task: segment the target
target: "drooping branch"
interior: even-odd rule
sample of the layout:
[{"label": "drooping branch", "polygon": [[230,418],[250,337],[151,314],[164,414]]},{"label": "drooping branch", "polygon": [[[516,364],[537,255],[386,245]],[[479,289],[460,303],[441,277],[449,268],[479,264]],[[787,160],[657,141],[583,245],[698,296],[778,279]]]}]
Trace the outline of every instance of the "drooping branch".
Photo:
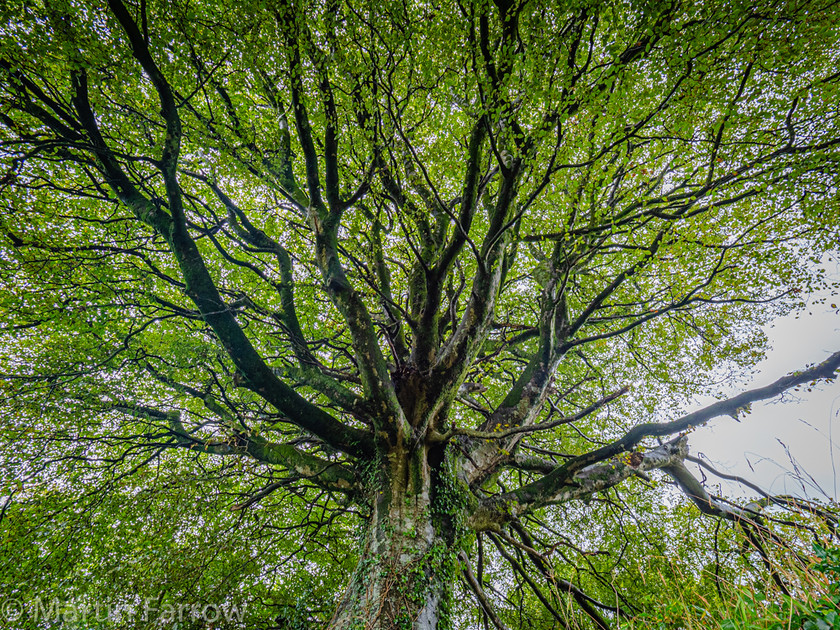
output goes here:
[{"label": "drooping branch", "polygon": [[507,630],[506,627],[496,613],[480,584],[473,574],[472,567],[468,557],[462,549],[458,556],[462,566],[463,575],[465,580],[475,595],[482,609],[498,630]]},{"label": "drooping branch", "polygon": [[554,571],[547,559],[542,555],[537,553],[534,547],[534,542],[531,535],[521,521],[512,521],[511,527],[523,541],[523,549],[529,559],[538,569],[546,579],[555,584],[559,591],[572,594],[581,606],[586,609],[587,605],[594,606],[600,609],[625,618],[631,617],[629,612],[616,603],[610,604],[597,600],[586,593],[570,581],[556,576]]},{"label": "drooping branch", "polygon": [[806,499],[789,495],[772,495],[756,484],[740,476],[725,473],[713,467],[706,461],[697,457],[687,456],[685,461],[690,461],[698,465],[719,478],[733,481],[751,489],[763,498],[749,504],[759,506],[776,505],[789,510],[794,510],[811,514],[825,523],[836,537],[838,530],[838,517]]},{"label": "drooping branch", "polygon": [[705,514],[719,517],[736,522],[743,521],[754,524],[759,515],[754,512],[737,508],[715,500],[706,491],[701,484],[680,461],[663,468],[677,483],[682,490],[700,510]]},{"label": "drooping branch", "polygon": [[[534,581],[528,573],[515,558],[511,556],[503,546],[498,538],[490,534],[489,537],[499,551],[501,555],[507,562],[525,581],[531,590],[537,597],[543,605],[563,628],[570,628],[565,618],[557,611],[548,598]],[[603,627],[608,630],[608,627]]]},{"label": "drooping branch", "polygon": [[672,477],[680,488],[702,513],[731,521],[741,526],[745,535],[752,545],[759,553],[765,566],[780,589],[785,595],[791,595],[783,578],[773,565],[762,541],[762,535],[767,535],[777,543],[782,542],[764,527],[758,514],[753,511],[732,506],[716,500],[708,494],[703,486],[688,470],[681,461],[662,469]]}]

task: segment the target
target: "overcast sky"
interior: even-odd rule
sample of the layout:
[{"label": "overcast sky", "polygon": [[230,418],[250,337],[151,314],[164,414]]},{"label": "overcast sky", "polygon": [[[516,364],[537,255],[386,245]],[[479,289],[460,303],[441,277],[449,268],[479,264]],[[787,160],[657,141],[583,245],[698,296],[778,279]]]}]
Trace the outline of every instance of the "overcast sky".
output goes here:
[{"label": "overcast sky", "polygon": [[[810,392],[804,390],[786,395],[783,399],[754,404],[751,413],[738,422],[728,417],[717,418],[690,436],[689,444],[693,455],[704,454],[718,470],[747,477],[773,494],[793,494],[837,501],[840,487],[840,377],[829,385],[821,384]],[[840,313],[829,305],[840,301],[836,291],[826,290],[810,297],[808,309],[776,320],[765,329],[770,339],[772,349],[749,385],[732,389],[731,394],[751,388],[765,385],[790,372],[821,361],[840,349]],[[840,263],[833,257],[823,259],[824,267],[833,281],[840,281]],[[732,485],[724,485],[724,492],[733,493]],[[824,304],[817,304],[818,298],[826,298]]]}]

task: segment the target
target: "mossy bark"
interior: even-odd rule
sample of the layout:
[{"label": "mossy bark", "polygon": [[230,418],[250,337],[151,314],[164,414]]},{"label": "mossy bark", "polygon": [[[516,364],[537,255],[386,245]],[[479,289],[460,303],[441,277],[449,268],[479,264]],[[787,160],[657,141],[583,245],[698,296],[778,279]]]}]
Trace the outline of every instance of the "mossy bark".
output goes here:
[{"label": "mossy bark", "polygon": [[421,446],[411,455],[396,449],[378,463],[374,472],[372,504],[372,513],[364,538],[360,561],[329,625],[329,629],[431,629],[445,627],[445,616],[454,583],[453,572],[455,566],[457,537],[451,519],[447,513],[445,483],[440,477],[440,467],[430,467],[428,450]]}]

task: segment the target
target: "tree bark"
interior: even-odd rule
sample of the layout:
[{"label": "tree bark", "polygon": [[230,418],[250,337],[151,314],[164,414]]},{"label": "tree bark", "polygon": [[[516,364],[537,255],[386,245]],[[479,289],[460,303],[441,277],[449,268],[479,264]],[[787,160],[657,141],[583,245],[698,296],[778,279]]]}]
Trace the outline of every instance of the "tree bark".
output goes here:
[{"label": "tree bark", "polygon": [[430,630],[436,628],[447,612],[454,582],[453,575],[457,565],[457,535],[447,481],[440,476],[444,466],[429,464],[429,449],[421,444],[413,453],[407,453],[408,447],[392,449],[376,463],[371,475],[371,514],[362,542],[363,546],[359,563],[328,627],[332,630],[348,628],[383,629],[407,628]]}]

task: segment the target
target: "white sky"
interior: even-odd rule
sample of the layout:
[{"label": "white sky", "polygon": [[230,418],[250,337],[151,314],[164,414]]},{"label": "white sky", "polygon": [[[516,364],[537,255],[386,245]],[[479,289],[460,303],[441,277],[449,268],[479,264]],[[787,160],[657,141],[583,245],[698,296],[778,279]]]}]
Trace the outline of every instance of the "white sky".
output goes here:
[{"label": "white sky", "polygon": [[[689,441],[691,453],[696,456],[703,455],[720,471],[745,477],[773,494],[791,494],[838,501],[840,490],[840,377],[829,384],[821,384],[810,391],[792,392],[779,399],[753,404],[751,413],[737,422],[729,417],[717,418],[691,435]],[[747,385],[733,388],[730,394],[765,385],[790,372],[821,361],[840,349],[840,312],[829,305],[840,302],[837,291],[825,290],[811,296],[806,310],[776,320],[766,329],[772,348],[765,360],[759,364],[755,378]],[[822,260],[831,280],[840,280],[840,264],[835,257]],[[737,490],[735,486],[723,481],[723,493],[754,494],[751,490]],[[824,304],[817,304],[818,298],[826,298]],[[720,481],[707,474],[711,483]]]}]

